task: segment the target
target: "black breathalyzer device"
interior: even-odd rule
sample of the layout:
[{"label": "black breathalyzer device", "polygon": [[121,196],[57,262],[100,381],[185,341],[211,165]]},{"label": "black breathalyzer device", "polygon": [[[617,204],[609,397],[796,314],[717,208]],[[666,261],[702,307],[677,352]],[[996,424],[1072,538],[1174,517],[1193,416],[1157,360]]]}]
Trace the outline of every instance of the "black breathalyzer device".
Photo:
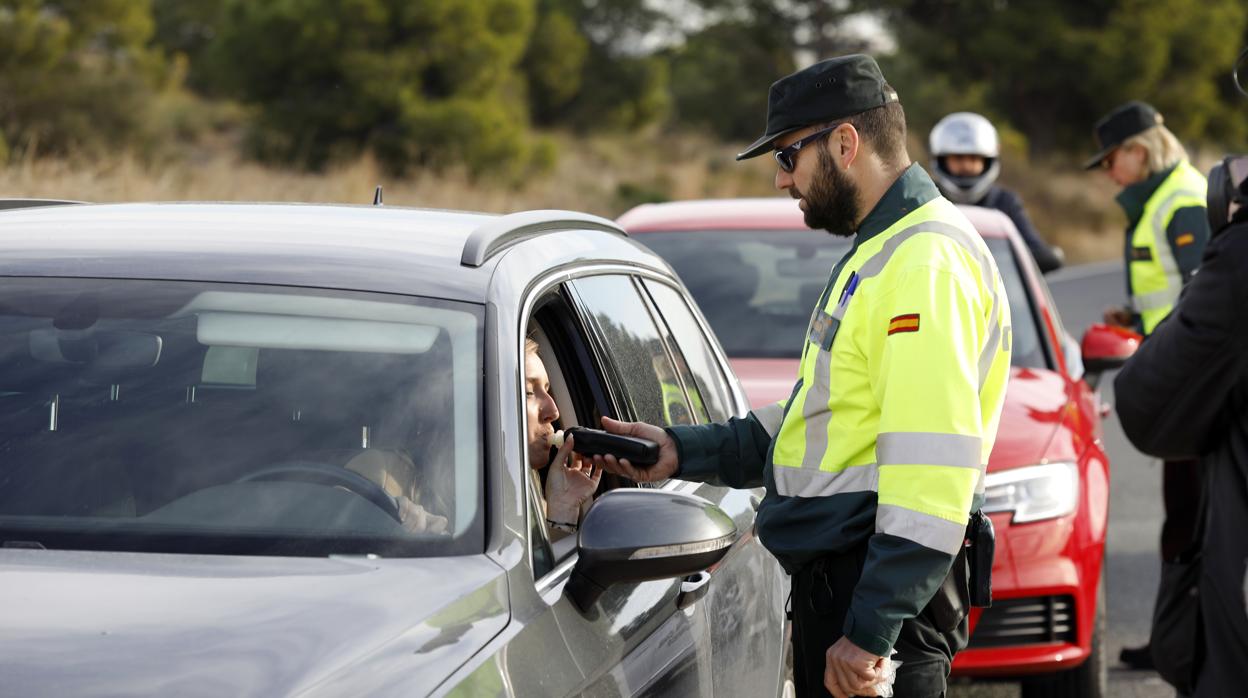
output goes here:
[{"label": "black breathalyzer device", "polygon": [[659,455],[659,447],[656,442],[643,438],[613,434],[605,431],[583,427],[571,427],[565,431],[556,433],[552,443],[555,447],[561,447],[565,436],[574,436],[573,450],[583,456],[606,455],[610,454],[621,460],[628,460],[633,466],[650,466],[657,462]]}]

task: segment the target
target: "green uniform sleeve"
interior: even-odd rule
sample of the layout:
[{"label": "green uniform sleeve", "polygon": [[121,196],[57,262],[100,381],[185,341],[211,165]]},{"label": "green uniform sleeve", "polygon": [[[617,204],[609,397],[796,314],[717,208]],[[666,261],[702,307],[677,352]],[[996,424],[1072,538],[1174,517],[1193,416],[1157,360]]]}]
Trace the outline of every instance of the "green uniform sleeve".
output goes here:
[{"label": "green uniform sleeve", "polygon": [[1166,231],[1167,239],[1181,274],[1182,282],[1186,284],[1200,264],[1206,244],[1210,236],[1206,208],[1198,206],[1190,206],[1175,210]]},{"label": "green uniform sleeve", "polygon": [[895,643],[904,621],[918,615],[936,592],[951,568],[954,557],[927,548],[902,537],[878,533],[871,540],[863,574],[855,589],[854,598],[843,628],[844,633],[856,646],[878,656],[887,656]]},{"label": "green uniform sleeve", "polygon": [[744,418],[733,417],[725,423],[690,426],[672,426],[666,430],[676,443],[680,468],[674,477],[681,479],[718,484],[734,488],[747,488],[763,486],[764,468],[773,436],[768,430],[768,416],[751,412]]},{"label": "green uniform sleeve", "polygon": [[[919,614],[940,586],[964,540],[965,528],[987,454],[984,444],[985,421],[981,409],[981,372],[1003,384],[1008,351],[1001,366],[1001,346],[985,351],[1008,322],[1008,314],[990,315],[991,302],[967,274],[919,265],[902,273],[896,286],[871,307],[868,368],[881,417],[876,449],[879,477],[875,533],[870,539],[867,558],[845,622],[844,633],[854,644],[877,655],[886,655],[895,642],[903,622]],[[988,279],[989,288],[995,288],[995,279]]]}]

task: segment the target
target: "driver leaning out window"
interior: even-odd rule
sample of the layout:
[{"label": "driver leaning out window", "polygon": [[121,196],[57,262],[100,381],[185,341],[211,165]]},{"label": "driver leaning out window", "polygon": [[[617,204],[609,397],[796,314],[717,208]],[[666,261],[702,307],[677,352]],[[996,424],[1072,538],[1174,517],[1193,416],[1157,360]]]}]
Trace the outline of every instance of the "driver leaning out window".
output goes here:
[{"label": "driver leaning out window", "polygon": [[525,343],[526,432],[529,461],[536,483],[541,483],[537,490],[543,494],[544,515],[552,538],[556,540],[576,531],[582,516],[588,509],[602,476],[602,470],[572,451],[573,438],[569,437],[552,458],[552,439],[555,432],[554,423],[559,419],[560,413],[551,392],[549,376],[538,352],[539,344],[529,337]]}]

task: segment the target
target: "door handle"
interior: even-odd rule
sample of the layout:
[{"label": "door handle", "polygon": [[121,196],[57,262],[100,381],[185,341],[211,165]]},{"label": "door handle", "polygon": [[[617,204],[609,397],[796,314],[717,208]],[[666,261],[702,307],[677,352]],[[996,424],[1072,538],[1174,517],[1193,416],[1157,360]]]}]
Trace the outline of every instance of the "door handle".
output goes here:
[{"label": "door handle", "polygon": [[676,600],[677,608],[683,610],[702,598],[708,592],[711,576],[708,572],[703,571],[685,578],[681,582],[680,591]]}]

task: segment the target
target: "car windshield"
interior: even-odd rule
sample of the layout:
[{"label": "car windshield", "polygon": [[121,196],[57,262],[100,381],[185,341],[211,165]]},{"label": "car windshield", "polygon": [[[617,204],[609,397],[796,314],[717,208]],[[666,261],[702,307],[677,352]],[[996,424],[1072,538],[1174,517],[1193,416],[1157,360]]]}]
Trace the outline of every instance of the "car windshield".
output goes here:
[{"label": "car windshield", "polygon": [[[686,284],[731,358],[800,358],[801,343],[812,312],[821,295],[833,266],[850,250],[851,240],[804,230],[715,230],[639,233],[636,238],[668,261]],[[1049,366],[1038,332],[1038,323],[1009,240],[994,238],[985,240],[1000,269],[1009,300],[1014,330],[1012,364],[1020,367],[1041,368]]]},{"label": "car windshield", "polygon": [[352,554],[419,556],[478,552],[483,548],[482,311],[479,306],[431,299],[283,287],[127,280],[10,278],[0,280],[0,545],[8,547],[313,556]]}]

